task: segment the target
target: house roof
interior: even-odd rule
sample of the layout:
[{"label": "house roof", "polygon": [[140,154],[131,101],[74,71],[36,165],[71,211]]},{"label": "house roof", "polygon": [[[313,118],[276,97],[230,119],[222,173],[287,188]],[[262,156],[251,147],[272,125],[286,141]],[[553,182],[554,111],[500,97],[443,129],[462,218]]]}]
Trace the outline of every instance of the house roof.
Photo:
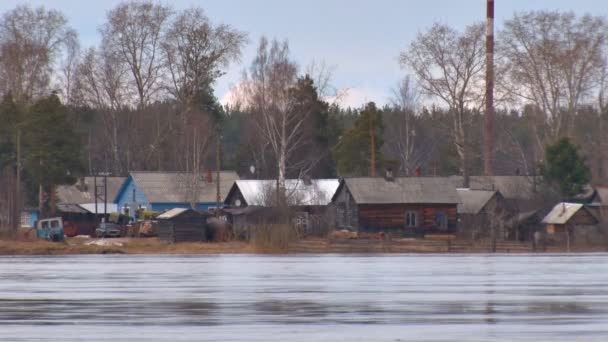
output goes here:
[{"label": "house roof", "polygon": [[[65,204],[75,204],[94,203],[95,201],[94,195],[95,191],[94,186],[94,177],[85,177],[73,185],[64,185],[58,186],[56,192],[59,202]],[[124,177],[107,177],[107,195],[108,201],[114,200],[126,178]],[[103,184],[103,177],[97,177],[97,184],[99,188]],[[103,188],[97,190],[102,190],[98,194],[98,200],[103,201]]]},{"label": "house roof", "polygon": [[601,204],[606,205],[608,205],[608,187],[598,187],[595,189],[597,196],[597,198]]},{"label": "house roof", "polygon": [[363,177],[365,178],[348,178],[344,179],[342,184],[346,185],[351,193],[355,201],[359,204],[398,204],[402,203],[419,204],[458,204],[460,200],[455,188],[448,178],[436,177],[400,177],[390,181],[382,178]]},{"label": "house roof", "polygon": [[164,213],[157,216],[157,219],[170,219],[175,217],[183,213],[189,209],[186,208],[176,208],[169,210]]},{"label": "house roof", "polygon": [[458,205],[458,214],[478,214],[495,195],[498,191],[484,190],[461,189],[457,189],[457,192],[460,198],[460,202]]},{"label": "house roof", "polygon": [[583,204],[577,203],[570,203],[562,202],[553,207],[553,209],[543,218],[542,223],[549,224],[566,224],[582,207],[583,209]]},{"label": "house roof", "polygon": [[[150,203],[182,203],[186,202],[207,203],[211,203],[216,201],[216,185],[215,181],[216,173],[212,172],[213,182],[207,182],[204,174],[196,173],[174,172],[131,172],[130,175],[139,188],[144,194]],[[239,178],[236,172],[232,171],[220,171],[220,192],[225,198],[233,183]]]},{"label": "house roof", "polygon": [[169,220],[177,217],[183,214],[188,212],[192,212],[196,215],[200,216],[201,217],[209,217],[212,215],[207,212],[203,212],[199,211],[189,208],[175,208],[167,211],[157,216],[156,219],[165,220]]},{"label": "house roof", "polygon": [[[540,177],[522,176],[471,176],[469,182],[469,188],[475,190],[480,190],[499,191],[504,198],[509,199],[529,199],[534,196],[535,186],[535,181],[537,185],[541,181]],[[463,186],[463,176],[450,176],[449,178],[452,182],[454,187],[459,188]]]},{"label": "house roof", "polygon": [[[88,213],[95,214],[95,203],[69,204],[71,203],[57,203],[57,209],[64,213],[86,214]],[[105,210],[107,214],[117,213],[118,209],[117,204],[113,203],[107,203],[107,210]],[[100,201],[97,205],[97,214],[102,214],[104,213],[104,203]]]},{"label": "house roof", "polygon": [[[315,179],[310,181],[310,183],[300,179],[287,179],[285,182],[286,195],[289,204],[295,206],[299,205],[304,206],[323,206],[329,204],[340,183],[338,179]],[[266,199],[270,196],[276,187],[276,180],[236,180],[234,186],[238,188],[248,206],[265,206],[267,203]]]}]

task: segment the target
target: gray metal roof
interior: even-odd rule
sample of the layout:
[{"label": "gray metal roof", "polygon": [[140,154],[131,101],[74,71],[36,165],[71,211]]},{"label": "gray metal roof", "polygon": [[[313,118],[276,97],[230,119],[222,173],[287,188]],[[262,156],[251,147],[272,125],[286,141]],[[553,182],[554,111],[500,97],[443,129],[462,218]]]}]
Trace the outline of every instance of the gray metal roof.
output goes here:
[{"label": "gray metal roof", "polygon": [[[131,176],[140,189],[143,191],[147,199],[152,203],[181,203],[185,202],[208,203],[216,202],[216,185],[215,181],[216,173],[212,172],[213,182],[207,182],[204,173],[164,172],[130,172]],[[233,171],[220,171],[220,189],[222,203],[234,182],[239,179],[237,173]]]},{"label": "gray metal roof", "polygon": [[400,177],[390,181],[383,178],[375,178],[367,177],[365,178],[347,178],[343,180],[355,200],[359,204],[399,204],[403,203],[414,204],[458,204],[460,200],[455,188],[448,178],[436,177]]},{"label": "gray metal roof", "polygon": [[[290,205],[315,206],[323,206],[329,204],[339,185],[339,179],[315,179],[307,183],[303,180],[299,179],[286,179],[285,185],[287,200]],[[273,189],[276,189],[276,180],[237,180],[235,183],[247,204],[255,206],[265,206],[269,201],[265,200],[272,196]]]},{"label": "gray metal roof", "polygon": [[479,213],[497,192],[488,190],[457,189],[457,192],[460,198],[460,203],[458,206],[458,214],[472,214],[474,215]]},{"label": "gray metal roof", "polygon": [[542,223],[549,224],[566,224],[579,210],[583,208],[583,204],[577,203],[570,203],[562,202],[553,207],[553,208],[545,217],[542,221]]},{"label": "gray metal roof", "polygon": [[[94,195],[94,177],[85,177],[73,185],[62,185],[57,187],[56,193],[58,197],[59,203],[68,204],[78,204],[93,203],[95,202]],[[126,178],[124,177],[108,177],[107,180],[107,194],[108,202],[114,201],[115,198]],[[98,189],[98,200],[103,201],[103,189]],[[103,184],[103,177],[97,177],[97,183],[99,187]]]}]

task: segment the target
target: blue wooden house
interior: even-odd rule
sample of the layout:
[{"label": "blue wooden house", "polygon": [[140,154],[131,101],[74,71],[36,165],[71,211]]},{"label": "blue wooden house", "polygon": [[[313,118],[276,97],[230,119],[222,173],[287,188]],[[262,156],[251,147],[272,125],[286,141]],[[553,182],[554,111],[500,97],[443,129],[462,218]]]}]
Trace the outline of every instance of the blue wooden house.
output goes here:
[{"label": "blue wooden house", "polygon": [[[118,192],[114,201],[122,213],[135,219],[136,212],[140,209],[160,212],[175,208],[190,208],[200,210],[205,210],[216,207],[216,173],[206,173],[164,172],[131,172]],[[222,203],[233,184],[239,178],[235,171],[220,171],[220,190]]]}]

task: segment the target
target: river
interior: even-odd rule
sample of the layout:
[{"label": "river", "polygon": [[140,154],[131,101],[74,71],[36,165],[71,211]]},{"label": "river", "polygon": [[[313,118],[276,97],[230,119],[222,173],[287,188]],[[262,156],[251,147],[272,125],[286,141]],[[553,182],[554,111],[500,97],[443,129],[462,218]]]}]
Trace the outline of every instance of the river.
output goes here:
[{"label": "river", "polygon": [[607,341],[608,335],[608,254],[570,255],[543,255],[353,255],[275,256],[240,255],[195,256],[126,256],[122,255],[13,257],[0,257],[0,341],[266,341],[553,341]]}]

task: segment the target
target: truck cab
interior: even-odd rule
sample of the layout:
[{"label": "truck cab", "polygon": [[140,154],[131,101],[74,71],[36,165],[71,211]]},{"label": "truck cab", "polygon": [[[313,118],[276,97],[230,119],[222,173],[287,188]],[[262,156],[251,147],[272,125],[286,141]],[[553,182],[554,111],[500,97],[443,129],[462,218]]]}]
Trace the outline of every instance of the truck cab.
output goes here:
[{"label": "truck cab", "polygon": [[63,241],[64,239],[64,233],[63,222],[61,217],[54,217],[56,218],[51,218],[39,220],[37,223],[36,229],[38,238],[56,242]]}]

